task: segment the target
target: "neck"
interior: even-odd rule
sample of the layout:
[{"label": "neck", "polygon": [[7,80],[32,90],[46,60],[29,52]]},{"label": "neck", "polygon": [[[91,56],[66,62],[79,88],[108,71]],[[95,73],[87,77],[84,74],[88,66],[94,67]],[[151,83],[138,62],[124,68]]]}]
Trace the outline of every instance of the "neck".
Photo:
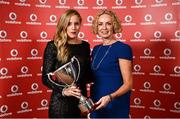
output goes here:
[{"label": "neck", "polygon": [[103,45],[112,45],[110,44],[114,43],[114,41],[115,41],[113,36],[112,36],[108,38],[104,38],[103,41]]},{"label": "neck", "polygon": [[76,38],[77,39],[70,39],[68,40],[68,44],[80,44],[81,42],[81,40],[80,40]]},{"label": "neck", "polygon": [[113,39],[104,39],[103,41],[103,45],[110,45],[114,43],[116,41]]}]

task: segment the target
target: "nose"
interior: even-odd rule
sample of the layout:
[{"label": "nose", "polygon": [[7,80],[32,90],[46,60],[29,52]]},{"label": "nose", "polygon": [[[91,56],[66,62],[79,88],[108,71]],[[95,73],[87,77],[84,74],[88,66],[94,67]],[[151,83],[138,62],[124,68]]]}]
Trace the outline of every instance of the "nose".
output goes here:
[{"label": "nose", "polygon": [[72,24],[72,29],[75,29],[75,24]]},{"label": "nose", "polygon": [[105,29],[107,28],[106,24],[103,24],[102,28]]}]

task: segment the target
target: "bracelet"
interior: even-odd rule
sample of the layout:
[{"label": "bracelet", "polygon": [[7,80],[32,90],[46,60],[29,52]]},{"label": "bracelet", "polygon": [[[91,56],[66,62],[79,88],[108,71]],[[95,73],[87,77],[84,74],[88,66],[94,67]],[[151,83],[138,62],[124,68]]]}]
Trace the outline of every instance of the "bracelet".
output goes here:
[{"label": "bracelet", "polygon": [[64,87],[62,91],[62,96],[65,97],[64,91],[66,87]]},{"label": "bracelet", "polygon": [[109,96],[111,102],[113,99],[111,95],[111,94],[107,95]]}]

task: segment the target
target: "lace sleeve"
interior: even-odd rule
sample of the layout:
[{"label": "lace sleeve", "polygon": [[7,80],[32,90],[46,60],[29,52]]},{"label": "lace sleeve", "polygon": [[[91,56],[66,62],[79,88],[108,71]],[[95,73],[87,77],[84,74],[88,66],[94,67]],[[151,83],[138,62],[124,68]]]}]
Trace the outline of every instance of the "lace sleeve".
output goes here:
[{"label": "lace sleeve", "polygon": [[52,83],[48,78],[47,73],[54,71],[55,71],[55,66],[57,61],[56,57],[57,51],[55,46],[52,41],[50,42],[48,42],[44,52],[43,62],[43,66],[42,79],[43,84],[49,88],[53,90],[55,90],[59,92],[62,92],[63,87],[60,87]]}]

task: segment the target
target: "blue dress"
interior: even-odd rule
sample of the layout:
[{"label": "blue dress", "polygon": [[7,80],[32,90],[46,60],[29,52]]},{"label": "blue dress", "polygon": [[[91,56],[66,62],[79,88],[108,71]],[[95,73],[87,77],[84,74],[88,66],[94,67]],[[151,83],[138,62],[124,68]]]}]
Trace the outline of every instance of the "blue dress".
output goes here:
[{"label": "blue dress", "polygon": [[[104,45],[99,45],[95,46],[92,52],[92,69],[94,77],[94,84],[92,92],[92,98],[94,102],[97,102],[101,97],[112,93],[119,89],[123,84],[123,81],[119,65],[118,59],[123,59],[132,60],[132,50],[130,46],[119,41],[117,41],[111,45],[107,45],[103,46]],[[93,118],[127,118],[129,117],[130,103],[130,91],[128,91],[128,92],[110,102],[105,108],[92,112],[90,116]]]}]

